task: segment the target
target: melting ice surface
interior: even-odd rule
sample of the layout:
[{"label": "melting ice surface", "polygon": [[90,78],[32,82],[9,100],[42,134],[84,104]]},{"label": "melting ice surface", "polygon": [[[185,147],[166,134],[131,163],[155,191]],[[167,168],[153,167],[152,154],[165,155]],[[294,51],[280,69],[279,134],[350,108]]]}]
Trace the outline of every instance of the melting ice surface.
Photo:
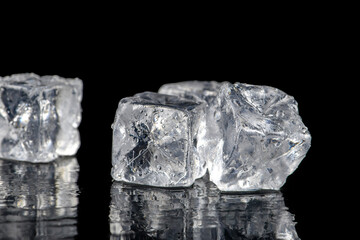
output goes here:
[{"label": "melting ice surface", "polygon": [[126,183],[114,182],[111,189],[110,222],[111,239],[254,239],[299,239],[295,227],[294,217],[285,206],[281,192],[277,191],[258,193],[228,194],[221,193],[216,186],[205,178],[196,180],[193,188],[159,188],[133,185]]},{"label": "melting ice surface", "polygon": [[0,239],[73,239],[77,234],[77,221],[78,187],[77,183],[79,166],[76,158],[62,158],[50,163],[39,163],[35,164],[24,162],[5,160],[0,160]]}]

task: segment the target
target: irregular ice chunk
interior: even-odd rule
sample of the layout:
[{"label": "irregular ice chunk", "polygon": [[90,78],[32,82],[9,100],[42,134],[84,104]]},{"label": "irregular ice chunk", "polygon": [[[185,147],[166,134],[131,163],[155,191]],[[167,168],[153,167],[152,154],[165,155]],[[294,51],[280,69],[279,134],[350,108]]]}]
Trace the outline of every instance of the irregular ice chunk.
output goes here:
[{"label": "irregular ice chunk", "polygon": [[121,100],[117,110],[113,127],[112,175],[115,180],[120,180],[140,184],[156,186],[189,186],[194,183],[194,179],[200,177],[206,173],[205,162],[201,162],[198,156],[194,150],[196,146],[198,124],[204,121],[204,110],[203,105],[178,97],[148,92],[144,92]]},{"label": "irregular ice chunk", "polygon": [[[180,83],[168,84],[160,88],[160,92],[167,94],[172,94],[184,97],[199,102],[206,102],[207,106],[206,113],[206,121],[199,124],[197,144],[197,150],[200,157],[207,162],[211,180],[223,191],[236,191],[266,189],[278,189],[285,183],[286,179],[298,166],[310,147],[311,136],[302,122],[298,112],[297,104],[294,98],[275,88],[264,86],[259,86],[237,83],[233,85],[229,83],[199,82],[195,81]],[[204,92],[211,92],[211,98]]]},{"label": "irregular ice chunk", "polygon": [[67,156],[74,155],[77,151],[80,145],[79,133],[77,129],[81,120],[82,83],[81,79],[65,79],[58,76],[46,76],[40,77],[34,74],[17,74],[11,76],[0,78],[0,158],[15,159],[15,160],[35,162],[48,162],[60,156]]}]

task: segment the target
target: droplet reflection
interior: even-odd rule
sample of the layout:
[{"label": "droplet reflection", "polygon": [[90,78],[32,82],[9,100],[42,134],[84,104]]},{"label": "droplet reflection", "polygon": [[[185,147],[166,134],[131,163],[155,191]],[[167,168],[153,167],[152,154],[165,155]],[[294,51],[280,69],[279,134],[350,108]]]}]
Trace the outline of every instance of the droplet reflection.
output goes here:
[{"label": "droplet reflection", "polygon": [[0,239],[58,239],[62,238],[73,239],[77,234],[77,221],[78,189],[77,181],[78,177],[79,166],[76,158],[62,158],[50,163],[35,164],[8,160],[0,160]]},{"label": "droplet reflection", "polygon": [[110,222],[111,239],[239,239],[299,239],[295,229],[294,216],[287,211],[281,192],[254,193],[240,194],[221,194],[214,184],[205,179],[196,180],[193,188],[171,189],[137,186],[118,182],[114,182],[111,189]]}]

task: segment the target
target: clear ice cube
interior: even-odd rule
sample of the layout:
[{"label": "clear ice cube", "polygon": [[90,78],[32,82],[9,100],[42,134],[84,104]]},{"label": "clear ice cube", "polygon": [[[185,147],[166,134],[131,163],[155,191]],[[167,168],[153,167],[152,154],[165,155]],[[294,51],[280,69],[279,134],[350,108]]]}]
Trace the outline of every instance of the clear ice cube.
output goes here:
[{"label": "clear ice cube", "polygon": [[0,78],[0,158],[13,159],[22,161],[39,162],[48,162],[60,156],[70,156],[76,153],[80,145],[79,133],[77,129],[80,123],[81,119],[82,81],[79,79],[65,79],[58,76],[45,76],[41,77],[35,74],[17,74],[11,76]]},{"label": "clear ice cube", "polygon": [[195,179],[204,175],[206,170],[205,165],[201,160],[194,150],[196,146],[198,124],[205,121],[201,120],[204,116],[204,110],[203,105],[178,97],[149,92],[145,92],[121,100],[117,110],[113,126],[112,177],[116,180],[140,184],[156,186],[189,186],[193,183]]},{"label": "clear ice cube", "polygon": [[159,89],[160,93],[177,95],[198,102],[203,102],[207,103],[206,114],[206,121],[199,124],[197,144],[197,153],[207,164],[211,180],[223,191],[244,191],[262,189],[278,189],[285,183],[286,179],[298,166],[310,147],[311,136],[303,123],[298,113],[297,103],[294,98],[275,88],[264,86],[236,83],[234,85],[227,82],[221,83],[192,81],[188,82],[167,84]]}]

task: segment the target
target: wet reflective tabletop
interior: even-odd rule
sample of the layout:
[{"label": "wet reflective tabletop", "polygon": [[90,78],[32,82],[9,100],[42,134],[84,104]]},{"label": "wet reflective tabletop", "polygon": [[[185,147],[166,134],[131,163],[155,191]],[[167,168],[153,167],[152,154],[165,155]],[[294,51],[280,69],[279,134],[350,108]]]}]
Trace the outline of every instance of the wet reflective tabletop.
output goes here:
[{"label": "wet reflective tabletop", "polygon": [[[110,239],[299,239],[295,227],[294,217],[285,205],[282,193],[278,191],[265,192],[229,193],[222,193],[206,178],[196,180],[194,186],[187,188],[174,188],[170,189],[141,186],[118,182],[113,182],[108,198],[110,197],[109,211],[104,213],[108,216],[108,224],[107,231]],[[7,160],[0,160],[0,239],[84,239],[78,233],[79,219],[85,220],[78,213],[80,193],[78,184],[79,170],[79,165],[76,158],[62,158],[50,163],[42,164],[36,164]],[[91,215],[90,208],[83,211]],[[96,210],[98,206],[92,205],[92,210]],[[103,196],[105,204],[108,197]],[[98,219],[95,214],[93,220]]]},{"label": "wet reflective tabletop", "polygon": [[71,239],[77,235],[78,184],[77,186],[79,167],[78,162],[76,158],[63,158],[50,163],[40,164],[36,164],[7,160],[0,160],[0,239],[63,239],[61,238]]},{"label": "wet reflective tabletop", "polygon": [[289,213],[281,193],[277,191],[236,194],[228,194],[220,193],[216,186],[205,179],[198,179],[192,188],[182,189],[169,189],[146,187],[114,182],[111,189],[110,222],[111,239],[299,239],[295,229],[294,216]]}]

